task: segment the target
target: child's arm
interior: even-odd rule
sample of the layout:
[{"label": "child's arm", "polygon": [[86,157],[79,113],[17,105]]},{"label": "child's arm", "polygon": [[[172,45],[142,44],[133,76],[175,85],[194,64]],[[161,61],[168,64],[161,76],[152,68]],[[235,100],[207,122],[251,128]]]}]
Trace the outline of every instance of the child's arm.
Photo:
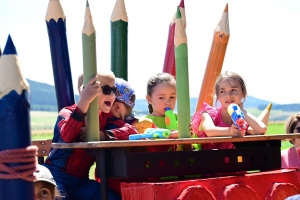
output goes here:
[{"label": "child's arm", "polygon": [[57,125],[59,129],[60,135],[64,142],[75,142],[79,135],[80,131],[84,124],[85,114],[81,112],[79,108],[74,106],[74,109],[73,107],[69,107],[72,108],[69,113],[67,112],[65,112],[65,118],[60,121]]},{"label": "child's arm", "polygon": [[230,127],[217,127],[215,126],[211,117],[208,113],[204,112],[202,115],[202,120],[200,126],[200,130],[204,131],[208,137],[225,136],[243,136],[243,134],[234,124]]},{"label": "child's arm", "polygon": [[243,109],[240,109],[243,111],[246,122],[249,124],[249,127],[247,131],[248,134],[265,134],[267,130],[267,128],[265,124],[250,113]]},{"label": "child's arm", "polygon": [[129,140],[129,135],[136,134],[138,134],[138,131],[131,125],[127,123],[122,127],[109,130],[106,130],[104,134],[106,133],[109,137],[109,138],[119,140]]},{"label": "child's arm", "polygon": [[99,92],[100,87],[100,83],[101,82],[97,81],[97,76],[95,76],[89,81],[81,92],[79,101],[78,102],[77,106],[81,111],[83,113],[87,113],[90,103],[96,98]]}]

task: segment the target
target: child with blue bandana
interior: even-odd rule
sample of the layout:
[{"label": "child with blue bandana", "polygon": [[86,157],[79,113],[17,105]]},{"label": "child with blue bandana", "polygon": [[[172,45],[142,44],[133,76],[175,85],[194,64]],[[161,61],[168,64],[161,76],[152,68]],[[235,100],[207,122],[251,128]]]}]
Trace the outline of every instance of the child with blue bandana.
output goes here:
[{"label": "child with blue bandana", "polygon": [[[105,128],[107,133],[111,139],[120,139],[127,140],[129,135],[126,134],[126,135],[119,133],[115,131],[114,132],[110,132],[109,130],[122,127],[126,128],[126,124],[130,124],[131,125],[137,122],[139,120],[134,116],[133,109],[133,108],[135,104],[135,100],[136,98],[134,89],[131,86],[128,82],[121,78],[116,78],[115,80],[116,90],[115,94],[116,98],[111,108],[109,116],[107,119],[107,124]],[[126,133],[127,132],[122,132],[122,133]]]}]

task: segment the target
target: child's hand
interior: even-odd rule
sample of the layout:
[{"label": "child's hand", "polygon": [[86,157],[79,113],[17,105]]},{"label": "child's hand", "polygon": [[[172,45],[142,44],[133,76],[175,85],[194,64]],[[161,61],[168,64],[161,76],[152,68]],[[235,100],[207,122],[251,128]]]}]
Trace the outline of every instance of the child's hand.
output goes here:
[{"label": "child's hand", "polygon": [[177,139],[178,137],[178,131],[177,130],[173,130],[172,132],[171,130],[171,133],[169,137],[169,139]]},{"label": "child's hand", "polygon": [[230,134],[231,136],[236,137],[242,137],[246,134],[244,132],[240,131],[236,125],[232,124],[233,125],[229,128]]},{"label": "child's hand", "polygon": [[77,105],[80,110],[84,113],[86,113],[91,102],[96,98],[100,91],[100,83],[97,79],[97,76],[96,76],[92,78],[82,90],[80,94],[80,98],[78,103]]},{"label": "child's hand", "polygon": [[191,137],[195,135],[196,134],[193,129],[193,123],[191,121],[189,128],[189,132],[190,130]]},{"label": "child's hand", "polygon": [[81,99],[85,100],[87,103],[91,103],[97,96],[99,93],[100,86],[100,82],[97,80],[97,76],[96,76],[92,78],[83,89],[81,92]]}]

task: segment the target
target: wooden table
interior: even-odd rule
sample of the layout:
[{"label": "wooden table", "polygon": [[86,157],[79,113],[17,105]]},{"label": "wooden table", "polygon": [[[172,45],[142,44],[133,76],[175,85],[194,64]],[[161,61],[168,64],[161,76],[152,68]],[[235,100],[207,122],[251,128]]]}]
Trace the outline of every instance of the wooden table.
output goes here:
[{"label": "wooden table", "polygon": [[143,140],[131,141],[127,140],[117,141],[100,141],[90,142],[68,143],[52,143],[51,147],[58,149],[81,148],[94,150],[96,158],[97,171],[100,175],[101,181],[101,186],[102,200],[106,200],[108,198],[107,195],[107,171],[106,167],[107,163],[105,162],[106,158],[106,150],[114,148],[134,147],[151,146],[164,145],[187,144],[203,144],[210,143],[233,142],[249,142],[262,141],[287,140],[291,140],[295,138],[300,138],[300,134],[281,134],[277,135],[252,135],[241,137],[219,137],[197,138],[190,138],[170,139],[148,140]]}]

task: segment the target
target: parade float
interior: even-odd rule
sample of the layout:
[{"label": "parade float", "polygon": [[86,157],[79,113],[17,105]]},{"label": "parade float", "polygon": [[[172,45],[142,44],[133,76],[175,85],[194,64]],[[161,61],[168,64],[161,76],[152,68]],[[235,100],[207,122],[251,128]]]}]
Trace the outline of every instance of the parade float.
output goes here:
[{"label": "parade float", "polygon": [[[193,199],[218,200],[257,199],[282,200],[289,196],[300,193],[300,175],[298,169],[281,169],[281,161],[280,148],[282,139],[294,139],[300,134],[286,135],[260,135],[240,137],[225,137],[191,138],[189,130],[190,118],[188,65],[188,51],[184,2],[181,0],[173,19],[169,26],[169,31],[163,71],[171,74],[176,77],[177,85],[177,96],[179,139],[112,141],[102,141],[98,134],[99,126],[97,114],[97,103],[93,103],[88,111],[87,118],[87,142],[62,144],[58,143],[51,144],[51,148],[84,148],[91,154],[96,156],[97,174],[101,179],[102,200],[107,199],[107,190],[110,179],[117,179],[121,182],[120,187],[113,189],[120,190],[123,200],[154,200]],[[38,144],[37,140],[30,142],[30,104],[28,99],[29,85],[22,75],[18,60],[17,52],[10,35],[0,59],[0,130],[1,134],[0,147],[0,199],[10,199],[15,200],[24,199],[33,200],[33,175],[37,148],[31,144]],[[74,104],[74,96],[66,33],[66,19],[61,6],[59,0],[51,0],[49,3],[46,18],[51,54],[58,109]],[[214,31],[213,40],[198,101],[197,111],[203,101],[213,104],[212,93],[213,85],[222,68],[230,33],[229,32],[228,5],[226,5],[219,23]],[[111,18],[111,69],[117,76],[128,80],[127,65],[127,32],[128,20],[124,0],[117,0]],[[96,50],[96,36],[88,1],[86,5],[85,20],[82,32],[84,79],[88,80],[97,73]],[[189,148],[192,144],[218,143],[219,142],[233,142],[235,149],[204,150],[193,150]],[[177,151],[167,152],[147,152],[145,147],[157,145],[178,145]],[[267,125],[271,107],[271,104],[258,117]],[[40,141],[39,149],[44,145],[49,144],[49,140]],[[38,153],[40,155],[50,150],[48,149]]]}]

